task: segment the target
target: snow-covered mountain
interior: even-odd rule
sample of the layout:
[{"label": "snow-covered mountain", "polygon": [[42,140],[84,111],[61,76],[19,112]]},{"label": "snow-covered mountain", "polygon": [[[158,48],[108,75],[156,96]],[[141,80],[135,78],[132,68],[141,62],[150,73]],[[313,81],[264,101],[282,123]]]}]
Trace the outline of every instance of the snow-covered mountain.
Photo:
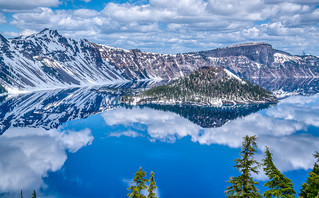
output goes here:
[{"label": "snow-covered mountain", "polygon": [[246,44],[225,48],[207,51],[172,55],[143,52],[137,49],[131,50],[127,50],[116,48],[94,43],[84,39],[78,40],[64,37],[55,30],[44,29],[43,31],[29,36],[24,36],[8,39],[0,35],[0,85],[3,85],[9,92],[51,89],[63,87],[68,87],[94,85],[136,80],[169,79],[174,79],[185,76],[200,67],[207,66],[221,66],[246,79],[257,78],[292,78],[319,77],[319,58],[312,56],[293,56],[287,53],[273,49],[271,45],[263,43]]},{"label": "snow-covered mountain", "polygon": [[36,90],[101,84],[112,83],[135,80],[162,79],[169,79],[179,77],[195,68],[208,64],[208,62],[202,59],[200,55],[185,54],[175,55],[167,55],[151,53],[145,53],[138,50],[127,50],[115,48],[93,43],[86,40],[76,40],[64,37],[55,30],[44,29],[43,31],[29,36],[7,39],[0,35],[0,83],[10,92],[21,90]]}]

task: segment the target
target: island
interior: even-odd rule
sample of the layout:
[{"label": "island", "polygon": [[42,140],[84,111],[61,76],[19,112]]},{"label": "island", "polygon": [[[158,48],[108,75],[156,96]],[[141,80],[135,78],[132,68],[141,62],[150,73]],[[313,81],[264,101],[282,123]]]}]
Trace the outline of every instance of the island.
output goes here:
[{"label": "island", "polygon": [[145,91],[136,94],[124,96],[121,98],[122,102],[130,105],[153,104],[164,104],[203,105],[214,106],[257,103],[277,103],[278,99],[269,91],[259,86],[238,77],[225,68],[219,67],[202,67],[183,77],[176,80],[172,81],[165,85],[155,87]]}]

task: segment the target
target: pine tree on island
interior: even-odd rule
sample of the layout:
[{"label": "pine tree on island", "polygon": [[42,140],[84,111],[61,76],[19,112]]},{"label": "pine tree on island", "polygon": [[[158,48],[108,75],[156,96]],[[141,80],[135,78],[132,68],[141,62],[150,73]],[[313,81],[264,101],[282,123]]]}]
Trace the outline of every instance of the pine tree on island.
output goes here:
[{"label": "pine tree on island", "polygon": [[237,177],[231,177],[228,183],[233,184],[227,188],[226,193],[227,197],[240,197],[251,198],[262,197],[255,185],[259,183],[253,180],[252,173],[259,174],[258,167],[261,165],[254,158],[254,154],[258,151],[256,150],[257,144],[256,145],[257,137],[255,136],[250,136],[246,135],[243,139],[241,155],[241,159],[235,159],[235,166],[239,170],[241,174]]},{"label": "pine tree on island", "polygon": [[273,162],[273,160],[271,152],[270,152],[268,147],[266,147],[265,155],[265,159],[263,159],[264,164],[263,162],[264,167],[263,169],[265,173],[268,177],[269,179],[270,180],[263,185],[267,187],[271,189],[270,190],[266,190],[263,195],[268,198],[274,197],[279,198],[283,197],[284,198],[295,198],[294,194],[296,194],[296,191],[294,190],[292,181],[280,172],[276,167]]}]

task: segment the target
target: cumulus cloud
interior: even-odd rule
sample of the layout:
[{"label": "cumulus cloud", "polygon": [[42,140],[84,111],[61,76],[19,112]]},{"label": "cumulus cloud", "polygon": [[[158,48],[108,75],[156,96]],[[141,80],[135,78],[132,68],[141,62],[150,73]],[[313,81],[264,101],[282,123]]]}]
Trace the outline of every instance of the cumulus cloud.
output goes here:
[{"label": "cumulus cloud", "polygon": [[130,131],[118,132],[113,132],[109,134],[109,137],[119,137],[123,136],[132,137],[136,137],[143,136],[143,135],[137,132],[129,130]]},{"label": "cumulus cloud", "polygon": [[[138,123],[146,126],[148,135],[151,141],[159,140],[162,141],[173,142],[182,137],[190,136],[192,141],[208,145],[215,144],[226,145],[233,148],[237,148],[241,146],[242,142],[242,137],[246,135],[255,135],[259,136],[258,145],[259,150],[264,151],[267,145],[273,154],[277,166],[280,170],[284,171],[300,169],[308,169],[312,167],[314,162],[312,154],[319,149],[318,141],[319,137],[307,133],[308,128],[311,126],[319,127],[319,121],[318,106],[314,105],[315,101],[318,101],[319,95],[308,97],[297,96],[288,98],[282,101],[278,106],[268,109],[263,113],[255,113],[240,119],[234,120],[223,126],[218,128],[214,128],[204,129],[184,118],[170,112],[159,111],[147,108],[119,109],[102,113],[102,116],[108,125],[123,125],[130,126],[134,128],[134,124]],[[262,152],[255,157],[260,160],[265,157]]]},{"label": "cumulus cloud", "polygon": [[6,19],[4,15],[0,13],[0,24],[3,23],[7,22],[6,21]]},{"label": "cumulus cloud", "polygon": [[23,10],[35,8],[40,7],[55,7],[59,5],[60,1],[58,0],[36,0],[38,1],[30,0],[16,0],[12,1],[4,0],[0,0],[0,9],[5,10],[3,11],[14,10]]},{"label": "cumulus cloud", "polygon": [[23,30],[25,29],[40,30],[46,27],[57,29],[67,36],[86,38],[96,42],[124,48],[140,48],[146,51],[169,53],[183,52],[210,49],[246,42],[270,42],[276,49],[287,50],[291,53],[299,53],[304,50],[310,53],[317,53],[319,26],[318,28],[319,12],[315,1],[304,1],[292,0],[288,1],[264,0],[251,1],[247,0],[207,0],[180,0],[174,1],[174,7],[170,0],[151,0],[143,4],[125,3],[120,4],[111,2],[106,4],[103,10],[99,11],[87,9],[65,10],[59,9],[53,10],[47,7],[36,7],[32,10],[13,14],[13,19],[10,23]]},{"label": "cumulus cloud", "polygon": [[79,149],[88,144],[91,144],[93,137],[88,129],[81,131],[72,131],[60,132],[56,130],[51,130],[47,131],[40,128],[10,128],[7,132],[2,135],[0,139],[0,153],[1,157],[0,164],[0,171],[1,175],[0,182],[0,192],[17,192],[21,189],[36,189],[44,185],[42,178],[46,176],[48,171],[57,171],[62,167],[67,158],[66,151],[75,152]]},{"label": "cumulus cloud", "polygon": [[183,137],[188,135],[193,136],[197,136],[200,127],[185,119],[173,113],[169,113],[150,109],[147,110],[135,108],[131,110],[128,110],[124,108],[121,108],[116,110],[104,113],[101,114],[105,121],[109,125],[116,125],[123,124],[127,126],[132,126],[136,123],[140,123],[147,126],[147,131],[150,136],[152,140],[160,140],[165,141],[172,142],[176,141],[176,138]]}]

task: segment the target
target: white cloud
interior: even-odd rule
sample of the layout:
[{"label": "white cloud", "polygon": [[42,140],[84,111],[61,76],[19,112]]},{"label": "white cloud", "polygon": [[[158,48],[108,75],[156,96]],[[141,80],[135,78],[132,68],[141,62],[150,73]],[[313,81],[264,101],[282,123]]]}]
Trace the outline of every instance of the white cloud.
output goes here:
[{"label": "white cloud", "polygon": [[44,186],[42,178],[46,176],[48,171],[57,171],[62,167],[67,158],[66,151],[75,152],[79,149],[88,144],[91,144],[93,137],[88,129],[81,131],[73,132],[75,131],[60,132],[56,130],[51,130],[47,131],[40,128],[10,128],[0,137],[0,153],[1,157],[0,166],[0,192],[11,192],[15,193],[20,191],[20,189],[37,189]]},{"label": "white cloud", "polygon": [[32,0],[0,0],[0,9],[7,11],[10,10],[23,10],[35,8],[40,7],[55,7],[59,5],[61,1],[57,0],[36,0],[38,1]]},{"label": "white cloud", "polygon": [[6,23],[6,19],[4,15],[0,13],[0,25],[2,23]]},{"label": "white cloud", "polygon": [[136,137],[143,136],[143,135],[137,132],[133,131],[129,130],[131,131],[117,132],[113,132],[109,134],[109,137],[119,137],[123,136],[132,137]]},{"label": "white cloud", "polygon": [[135,108],[131,110],[128,110],[124,108],[120,108],[113,111],[107,112],[101,114],[107,124],[112,125],[122,124],[130,126],[134,123],[139,123],[147,125],[147,131],[150,136],[153,140],[159,140],[173,142],[179,137],[183,137],[188,135],[192,136],[197,134],[200,128],[199,126],[195,125],[191,122],[173,113],[169,113],[155,110],[148,109],[146,110]]},{"label": "white cloud", "polygon": [[170,0],[151,0],[147,3],[139,4],[128,3],[120,4],[111,2],[106,4],[102,12],[88,9],[64,10],[53,10],[49,8],[39,8],[14,14],[11,23],[21,29],[40,30],[46,27],[57,29],[63,34],[79,38],[86,38],[93,41],[127,49],[134,48],[140,48],[145,51],[168,53],[184,52],[209,49],[247,42],[268,42],[276,48],[283,50],[288,49],[289,53],[297,54],[303,51],[317,55],[318,38],[319,30],[318,24],[319,18],[319,11],[314,1],[270,1],[228,0],[224,1],[216,0],[182,0],[174,1],[174,7]]}]

